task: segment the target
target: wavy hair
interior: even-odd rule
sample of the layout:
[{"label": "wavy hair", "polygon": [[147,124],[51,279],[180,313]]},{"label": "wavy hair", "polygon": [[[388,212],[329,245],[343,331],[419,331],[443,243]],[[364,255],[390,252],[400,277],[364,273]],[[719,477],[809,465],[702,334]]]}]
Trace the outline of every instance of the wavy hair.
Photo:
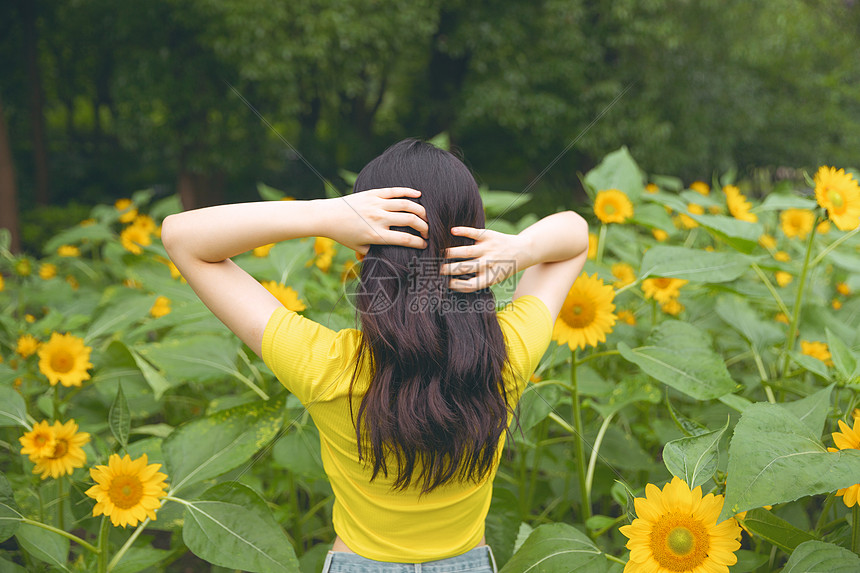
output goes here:
[{"label": "wavy hair", "polygon": [[[428,225],[428,247],[422,250],[399,246],[373,245],[363,260],[356,302],[362,333],[349,393],[360,458],[372,466],[372,478],[394,472],[393,489],[404,490],[412,484],[425,493],[452,481],[480,481],[490,474],[499,453],[500,438],[508,429],[508,415],[513,413],[502,376],[508,359],[504,339],[495,312],[495,299],[489,288],[473,293],[460,293],[447,288],[448,277],[438,274],[446,248],[475,242],[449,233],[452,226],[484,227],[484,207],[473,175],[457,157],[426,142],[410,139],[395,144],[364,167],[354,184],[354,192],[384,187],[410,187],[422,191],[417,201],[425,207]],[[373,376],[355,417],[352,391],[366,357]],[[410,227],[392,228],[418,234]]]}]

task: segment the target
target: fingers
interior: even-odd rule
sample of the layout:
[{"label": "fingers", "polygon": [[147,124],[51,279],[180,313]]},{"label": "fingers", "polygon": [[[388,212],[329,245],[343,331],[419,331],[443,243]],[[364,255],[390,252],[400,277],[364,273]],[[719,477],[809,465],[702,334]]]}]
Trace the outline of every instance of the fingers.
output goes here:
[{"label": "fingers", "polygon": [[461,226],[451,228],[451,233],[455,235],[469,238],[477,240],[486,232],[486,229],[475,228],[471,227]]},{"label": "fingers", "polygon": [[395,246],[404,246],[419,249],[425,249],[429,243],[421,237],[400,231],[389,231],[384,232],[381,236],[384,244]]},{"label": "fingers", "polygon": [[381,188],[368,191],[373,192],[379,197],[387,199],[402,197],[419,197],[422,193],[418,190],[407,187],[390,187],[386,188]]},{"label": "fingers", "polygon": [[423,206],[413,201],[406,199],[393,199],[388,201],[386,208],[388,211],[410,213],[415,215],[426,222],[426,211]]}]

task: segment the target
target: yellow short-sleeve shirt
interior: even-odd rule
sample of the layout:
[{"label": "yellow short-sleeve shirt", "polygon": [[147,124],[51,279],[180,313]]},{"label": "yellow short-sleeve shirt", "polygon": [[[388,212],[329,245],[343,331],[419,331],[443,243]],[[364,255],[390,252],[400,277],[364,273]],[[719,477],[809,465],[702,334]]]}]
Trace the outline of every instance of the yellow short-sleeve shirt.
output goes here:
[{"label": "yellow short-sleeve shirt", "polygon": [[[265,330],[262,345],[262,358],[286,388],[298,397],[308,409],[319,431],[322,461],[334,493],[333,524],[335,531],[351,550],[369,559],[394,562],[423,562],[456,556],[474,547],[484,535],[484,523],[492,498],[492,486],[505,438],[503,433],[495,466],[487,479],[480,483],[448,483],[420,497],[418,488],[396,491],[391,488],[393,480],[380,475],[371,483],[371,468],[359,461],[355,430],[350,414],[349,388],[361,332],[355,329],[334,331],[285,308],[279,308],[271,316]],[[496,314],[506,343],[513,378],[507,382],[514,400],[518,400],[549,344],[554,321],[541,299],[529,295],[518,298]],[[355,413],[369,381],[369,371],[365,367],[353,390]]]}]

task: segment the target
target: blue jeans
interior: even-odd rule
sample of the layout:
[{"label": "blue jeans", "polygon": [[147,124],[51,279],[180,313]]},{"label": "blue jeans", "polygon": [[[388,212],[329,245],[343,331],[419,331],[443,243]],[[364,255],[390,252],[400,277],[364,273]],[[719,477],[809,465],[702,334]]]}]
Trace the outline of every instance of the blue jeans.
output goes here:
[{"label": "blue jeans", "polygon": [[496,573],[497,569],[492,551],[489,546],[480,546],[460,555],[445,559],[421,563],[398,563],[377,561],[365,558],[354,553],[329,551],[321,573]]}]

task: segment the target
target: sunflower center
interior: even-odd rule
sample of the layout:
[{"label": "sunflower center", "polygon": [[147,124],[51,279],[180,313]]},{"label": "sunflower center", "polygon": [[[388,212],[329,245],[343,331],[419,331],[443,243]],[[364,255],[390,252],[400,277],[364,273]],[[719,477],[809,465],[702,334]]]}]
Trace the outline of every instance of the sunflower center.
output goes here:
[{"label": "sunflower center", "polygon": [[112,481],[108,491],[109,498],[113,504],[122,509],[128,509],[138,504],[143,496],[143,485],[137,476],[130,476],[123,475],[115,477]]},{"label": "sunflower center", "polygon": [[43,434],[39,434],[34,437],[34,444],[39,447],[44,447],[49,441],[49,437]]},{"label": "sunflower center", "polygon": [[67,373],[71,371],[74,365],[74,358],[72,354],[65,350],[60,350],[53,353],[50,360],[51,367],[55,372],[62,373]]},{"label": "sunflower center", "polygon": [[604,209],[605,213],[610,215],[614,214],[618,211],[617,210],[615,205],[611,203],[608,203],[604,205]]},{"label": "sunflower center", "polygon": [[55,445],[54,449],[53,454],[47,457],[50,459],[59,459],[63,457],[67,454],[68,450],[68,444],[66,440],[62,439],[58,439]]},{"label": "sunflower center", "polygon": [[596,312],[594,305],[587,300],[575,299],[566,304],[562,311],[563,318],[567,324],[574,328],[583,328],[592,324],[595,318]]},{"label": "sunflower center", "polygon": [[671,279],[669,278],[657,278],[653,280],[656,287],[657,286],[660,290],[665,289],[669,287],[671,283]]},{"label": "sunflower center", "polygon": [[830,201],[835,209],[840,209],[844,203],[844,199],[842,195],[838,190],[833,189],[829,189],[828,194]]},{"label": "sunflower center", "polygon": [[708,558],[709,543],[710,537],[704,523],[688,514],[668,513],[663,516],[654,526],[651,533],[650,547],[654,558],[660,566],[674,572],[690,571],[702,564]]}]

